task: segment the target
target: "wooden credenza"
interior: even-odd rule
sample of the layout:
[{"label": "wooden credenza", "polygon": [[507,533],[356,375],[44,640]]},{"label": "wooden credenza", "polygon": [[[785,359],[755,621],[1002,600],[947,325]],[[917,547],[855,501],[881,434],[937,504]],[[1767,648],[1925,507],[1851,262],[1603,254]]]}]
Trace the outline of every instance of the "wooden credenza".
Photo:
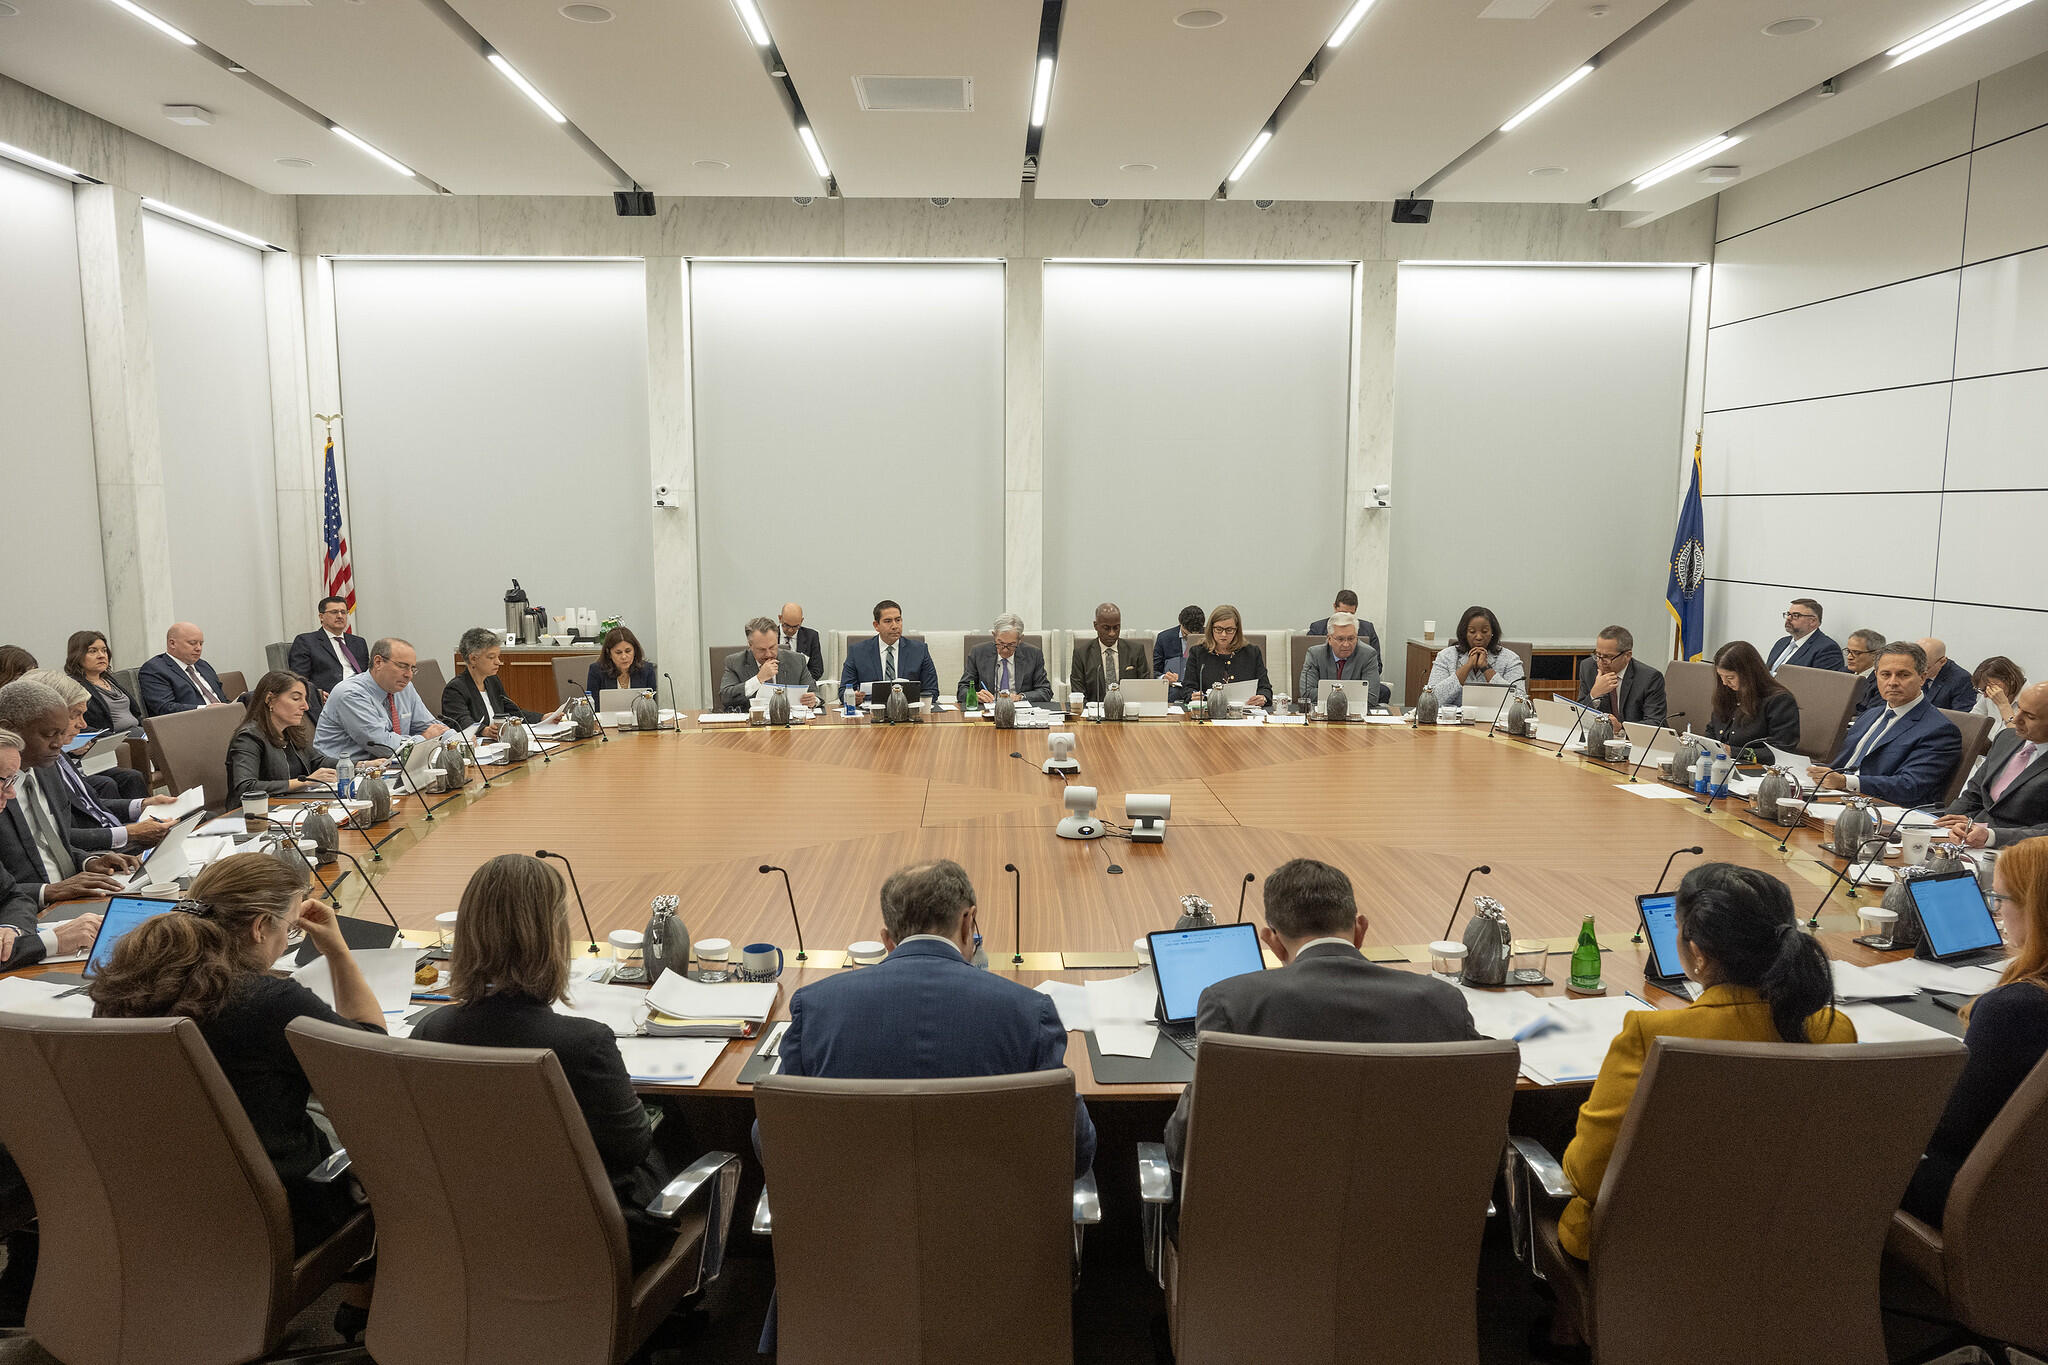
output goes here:
[{"label": "wooden credenza", "polygon": [[502,668],[499,676],[509,699],[523,709],[548,713],[561,705],[553,669],[555,659],[573,656],[593,660],[599,655],[595,644],[556,646],[547,645],[520,645],[505,647],[501,650]]},{"label": "wooden credenza", "polygon": [[[1528,642],[1532,657],[1523,660],[1530,697],[1576,697],[1578,671],[1583,661],[1595,653],[1594,642],[1552,638]],[[1429,675],[1437,654],[1450,642],[1447,637],[1430,642],[1412,638],[1406,642],[1406,680],[1404,706],[1413,707]],[[1518,642],[1503,641],[1512,646]]]}]

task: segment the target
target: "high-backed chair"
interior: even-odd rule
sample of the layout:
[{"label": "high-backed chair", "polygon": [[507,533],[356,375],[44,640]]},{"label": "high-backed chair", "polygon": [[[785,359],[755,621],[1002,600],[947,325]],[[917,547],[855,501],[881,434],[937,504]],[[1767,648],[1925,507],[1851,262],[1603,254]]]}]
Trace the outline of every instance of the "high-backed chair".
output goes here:
[{"label": "high-backed chair", "polygon": [[368,1212],[353,1217],[328,1241],[295,1258],[293,1224],[285,1192],[244,1111],[192,1019],[85,1020],[0,1014],[0,1068],[8,1090],[0,1111],[0,1141],[21,1168],[39,1215],[40,1257],[25,1326],[45,1351],[71,1365],[230,1365],[264,1356],[278,1347],[292,1318],[372,1248]]},{"label": "high-backed chair", "polygon": [[[963,661],[977,648],[993,641],[993,635],[988,632],[969,632],[962,635],[961,642]],[[1030,645],[1045,654],[1045,636],[1044,632],[1028,631],[1020,634],[1020,643]],[[1046,666],[1049,674],[1052,667],[1052,658],[1046,655]]]},{"label": "high-backed chair", "polygon": [[116,670],[111,670],[108,675],[114,682],[128,697],[135,714],[139,718],[148,715],[147,708],[143,703],[139,688],[139,668],[127,668]]},{"label": "high-backed chair", "polygon": [[1168,1243],[1161,1229],[1171,1189],[1163,1146],[1140,1143],[1140,1188],[1146,1202],[1147,1253],[1166,1292],[1169,1330],[1180,1365],[1268,1360],[1324,1365],[1362,1361],[1428,1364],[1478,1361],[1474,1282],[1493,1181],[1499,1169],[1519,1062],[1518,1048],[1507,1040],[1432,1044],[1337,1044],[1204,1033],[1198,1053],[1177,1240]]},{"label": "high-backed chair", "polygon": [[668,1186],[651,1210],[676,1221],[678,1236],[668,1256],[635,1276],[631,1270],[625,1223],[590,1132],[553,1051],[419,1043],[300,1018],[287,1027],[290,1040],[378,1217],[379,1279],[363,1344],[381,1365],[617,1364],[631,1355],[684,1298],[718,1275],[739,1175],[739,1159],[726,1151],[709,1153]]},{"label": "high-backed chair", "polygon": [[[1879,1311],[1879,1266],[1894,1212],[1967,1054],[1958,1038],[1909,1043],[1819,1045],[1656,1038],[1592,1209],[1590,1261],[1576,1260],[1558,1243],[1556,1208],[1539,1209],[1530,1226],[1536,1267],[1585,1328],[1597,1361],[1697,1365],[1733,1361],[1797,1361],[1805,1365],[1867,1365],[1887,1359]],[[1525,1214],[1535,1198],[1527,1178],[1538,1177],[1545,1195],[1568,1198],[1571,1189],[1556,1161],[1531,1139],[1515,1138],[1511,1204]]]},{"label": "high-backed chair", "polygon": [[[1295,693],[1309,650],[1317,646],[1327,643],[1327,636],[1296,633],[1291,636],[1289,656],[1288,685],[1286,689],[1290,694]],[[1275,661],[1269,660],[1269,670],[1276,666]],[[1276,688],[1281,684],[1277,675],[1274,680]]]},{"label": "high-backed chair", "polygon": [[1942,800],[1944,806],[1957,798],[1976,764],[1990,746],[1992,718],[1982,714],[1938,708],[1944,716],[1957,726],[1961,734],[1962,750],[1955,772],[1951,775]]},{"label": "high-backed chair", "polygon": [[447,684],[447,677],[439,660],[431,657],[419,657],[417,661],[412,683],[416,693],[428,711],[438,717],[441,709],[442,696]]},{"label": "high-backed chair", "polygon": [[249,689],[244,674],[236,669],[219,673],[220,693],[223,700],[233,702],[243,697]]},{"label": "high-backed chair", "polygon": [[708,709],[715,709],[717,704],[717,692],[726,660],[731,654],[744,651],[748,646],[743,645],[709,646],[707,651],[709,666],[707,677],[706,702]]},{"label": "high-backed chair", "polygon": [[[763,1163],[775,1193],[772,1224],[779,1321],[778,1359],[785,1364],[1024,1365],[1070,1360],[1073,1233],[1074,1086],[1072,1072],[1061,1069],[1020,1075],[913,1081],[838,1080],[767,1076],[754,1089]],[[979,1266],[1001,1282],[987,1291],[1001,1309],[974,1310],[958,1302],[963,1267]]]},{"label": "high-backed chair", "polygon": [[1985,1343],[2015,1346],[2036,1356],[2048,1356],[2048,1243],[2040,1231],[2048,1215],[2048,1193],[2041,1176],[2048,1167],[2048,1059],[2038,1062],[1975,1145],[1952,1184],[1941,1227],[1937,1229],[1902,1211],[1895,1213],[1886,1248],[1887,1306],[1894,1306],[1893,1287],[1917,1289],[1901,1307],[1928,1309]]},{"label": "high-backed chair", "polygon": [[1853,718],[1852,707],[1862,680],[1857,674],[1786,664],[1775,676],[1793,695],[1799,706],[1801,726],[1797,752],[1825,764],[1832,761]]},{"label": "high-backed chair", "polygon": [[280,641],[265,644],[266,663],[268,671],[287,671],[289,667],[290,642]]},{"label": "high-backed chair", "polygon": [[558,698],[563,701],[584,693],[590,665],[600,657],[596,651],[556,657],[551,662]]},{"label": "high-backed chair", "polygon": [[1717,678],[1712,662],[1674,660],[1664,668],[1668,713],[1675,728],[1682,732],[1688,727],[1703,734],[1711,718]]},{"label": "high-backed chair", "polygon": [[229,791],[225,758],[229,742],[246,717],[243,708],[231,706],[209,706],[163,716],[144,716],[142,724],[161,760],[172,788],[179,792],[194,786],[202,786],[208,806],[224,804]]}]

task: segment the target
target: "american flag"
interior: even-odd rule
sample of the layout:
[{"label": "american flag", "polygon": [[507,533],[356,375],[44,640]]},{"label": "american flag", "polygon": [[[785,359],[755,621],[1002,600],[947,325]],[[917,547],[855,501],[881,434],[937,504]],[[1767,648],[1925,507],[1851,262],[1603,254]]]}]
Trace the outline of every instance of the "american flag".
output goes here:
[{"label": "american flag", "polygon": [[352,619],[356,606],[356,596],[348,547],[344,532],[332,438],[330,433],[326,440],[324,460],[325,466],[324,533],[326,595],[344,598]]}]

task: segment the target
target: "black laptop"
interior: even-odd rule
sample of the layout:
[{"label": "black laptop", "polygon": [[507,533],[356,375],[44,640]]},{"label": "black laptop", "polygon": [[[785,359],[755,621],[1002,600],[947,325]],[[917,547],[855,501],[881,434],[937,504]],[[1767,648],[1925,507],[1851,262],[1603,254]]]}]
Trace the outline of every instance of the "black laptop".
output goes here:
[{"label": "black laptop", "polygon": [[1153,932],[1147,936],[1159,995],[1158,1020],[1161,1033],[1189,1056],[1194,1056],[1200,995],[1208,986],[1227,978],[1261,970],[1265,966],[1254,924],[1241,923]]},{"label": "black laptop", "polygon": [[1910,880],[1905,884],[1923,929],[1916,956],[1950,965],[1981,965],[2001,960],[2007,955],[2001,932],[1973,872],[1961,870]]}]

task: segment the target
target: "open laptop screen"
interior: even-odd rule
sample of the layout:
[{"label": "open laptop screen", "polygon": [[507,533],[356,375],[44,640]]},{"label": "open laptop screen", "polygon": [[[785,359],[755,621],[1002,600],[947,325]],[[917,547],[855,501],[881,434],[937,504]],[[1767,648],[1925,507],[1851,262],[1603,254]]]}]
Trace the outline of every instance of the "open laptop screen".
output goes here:
[{"label": "open laptop screen", "polygon": [[1157,931],[1149,935],[1154,970],[1160,993],[1163,1018],[1169,1021],[1191,1021],[1196,1018],[1201,991],[1218,981],[1264,968],[1255,926],[1247,922],[1181,930]]},{"label": "open laptop screen", "polygon": [[1984,896],[1973,875],[1965,870],[1952,873],[1914,879],[1906,884],[1920,918],[1931,956],[1937,959],[1999,947],[2004,942]]},{"label": "open laptop screen", "polygon": [[175,902],[170,900],[116,895],[109,901],[90,953],[82,969],[82,976],[89,981],[104,969],[121,939],[140,923],[172,909]]}]

